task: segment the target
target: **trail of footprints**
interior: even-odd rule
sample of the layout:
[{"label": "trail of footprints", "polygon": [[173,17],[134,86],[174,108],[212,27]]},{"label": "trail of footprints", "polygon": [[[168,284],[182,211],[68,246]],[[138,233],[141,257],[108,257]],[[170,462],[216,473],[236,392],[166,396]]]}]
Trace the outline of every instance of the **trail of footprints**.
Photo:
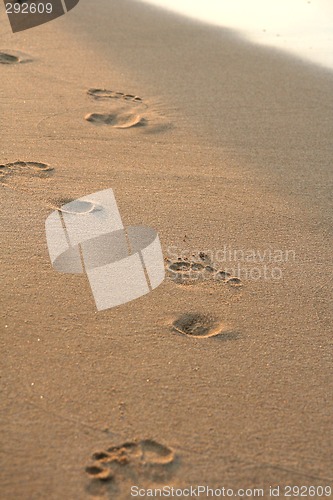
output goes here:
[{"label": "trail of footprints", "polygon": [[167,446],[151,439],[146,439],[138,441],[129,441],[117,446],[112,446],[104,450],[97,451],[92,454],[92,462],[84,469],[89,479],[87,490],[89,494],[103,496],[107,495],[127,497],[129,493],[130,484],[143,484],[160,483],[170,479],[173,471],[177,464],[176,456],[173,450]]},{"label": "trail of footprints", "polygon": [[185,258],[178,258],[176,261],[168,258],[165,259],[166,273],[168,278],[178,284],[193,284],[206,281],[211,280],[229,285],[233,287],[241,287],[242,283],[241,279],[224,270],[219,269],[209,258],[204,252],[200,252],[198,256],[193,255],[191,259]]},{"label": "trail of footprints", "polygon": [[[119,129],[127,129],[135,127],[145,127],[145,130],[151,132],[158,132],[170,127],[165,121],[151,112],[147,113],[147,106],[139,96],[132,94],[126,94],[122,92],[99,88],[90,88],[87,92],[88,96],[98,102],[108,102],[108,110],[97,111],[85,114],[85,120],[96,126],[105,125]],[[11,65],[29,61],[29,56],[0,51],[0,64]],[[112,105],[109,104],[112,100]]]},{"label": "trail of footprints", "polygon": [[[153,132],[159,132],[171,126],[166,121],[152,112],[147,113],[147,106],[139,96],[101,88],[91,88],[87,90],[87,95],[97,102],[108,102],[108,109],[106,110],[92,112],[85,115],[85,120],[97,126],[104,125],[119,129],[126,129],[136,127],[145,127],[146,131]],[[12,65],[32,60],[27,55],[13,52],[0,51],[0,64]]]},{"label": "trail of footprints", "polygon": [[[96,126],[104,125],[119,129],[127,129],[135,127],[144,127],[147,132],[159,132],[171,126],[151,111],[147,114],[147,106],[139,96],[132,94],[126,94],[122,92],[99,88],[90,88],[87,92],[88,96],[98,102],[108,102],[108,109],[99,110],[85,114],[86,121]],[[0,64],[11,65],[29,61],[28,56],[2,51],[0,51]]]},{"label": "trail of footprints", "polygon": [[[177,457],[172,449],[153,440],[147,439],[139,441],[126,442],[118,446],[113,446],[105,450],[98,451],[93,454],[91,464],[86,467],[85,471],[89,478],[88,493],[92,495],[127,498],[129,485],[137,483],[160,483],[169,480],[177,463]],[[139,96],[117,92],[111,90],[94,88],[87,91],[88,95],[96,101],[106,101],[115,100],[117,106],[112,108],[107,112],[96,112],[87,114],[85,118],[88,122],[98,125],[108,125],[115,128],[129,128],[137,126],[146,126],[150,121],[143,115],[147,107]],[[242,286],[241,280],[227,272],[219,269],[212,263],[204,253],[200,253],[198,258],[170,260],[166,259],[167,276],[178,284],[191,284],[209,279],[218,281],[233,286]],[[172,329],[181,334],[197,338],[206,338],[216,336],[222,336],[227,340],[236,338],[237,334],[225,332],[223,326],[215,318],[199,313],[185,313],[172,322]],[[54,169],[45,163],[18,161],[0,164],[0,184],[5,184],[12,175],[26,175],[42,177],[49,174]],[[16,64],[21,62],[19,57],[0,51],[0,64]],[[161,129],[155,126],[156,131]],[[124,486],[128,489],[123,492]]]}]

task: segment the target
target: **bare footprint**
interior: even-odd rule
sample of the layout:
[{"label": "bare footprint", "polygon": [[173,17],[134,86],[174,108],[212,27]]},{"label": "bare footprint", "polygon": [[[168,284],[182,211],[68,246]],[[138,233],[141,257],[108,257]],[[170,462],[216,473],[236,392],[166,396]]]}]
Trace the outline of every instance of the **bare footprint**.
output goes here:
[{"label": "bare footprint", "polygon": [[0,52],[0,64],[16,64],[20,62],[20,59],[14,55],[9,54],[4,52]]},{"label": "bare footprint", "polygon": [[166,274],[168,278],[178,284],[192,285],[199,282],[214,281],[223,283],[235,287],[243,286],[241,280],[237,277],[232,276],[231,273],[224,270],[217,269],[217,267],[204,252],[200,252],[198,256],[194,254],[190,259],[179,257],[176,261],[168,258],[165,259]]},{"label": "bare footprint", "polygon": [[97,100],[120,99],[118,100],[129,101],[138,104],[143,104],[143,99],[138,96],[131,94],[125,94],[121,92],[105,89],[92,88],[87,91],[87,94]]},{"label": "bare footprint", "polygon": [[[85,471],[90,480],[87,490],[92,495],[112,495],[115,497],[127,498],[129,484],[141,484],[164,481],[166,478],[170,478],[170,474],[176,462],[176,457],[174,451],[169,447],[151,439],[146,439],[139,441],[129,441],[117,446],[112,446],[104,450],[97,451],[92,454],[93,463],[86,467]],[[121,491],[125,486],[127,491],[123,497]]]},{"label": "bare footprint", "polygon": [[73,108],[44,117],[37,123],[37,129],[42,135],[63,140],[64,146],[69,141],[77,141],[78,134],[83,139],[102,141],[109,140],[111,132],[121,135],[127,132],[133,134],[137,133],[152,134],[164,132],[174,127],[163,114],[163,110],[159,111],[156,106],[152,109],[146,105],[141,98],[132,94],[127,94],[105,89],[89,89],[86,94],[84,107]]},{"label": "bare footprint", "polygon": [[27,162],[18,160],[18,161],[12,162],[4,164],[0,164],[0,184],[5,184],[11,177],[15,176],[31,176],[44,177],[52,172],[54,168],[45,163],[28,161]]},{"label": "bare footprint", "polygon": [[0,64],[13,65],[21,63],[25,63],[33,61],[32,60],[30,56],[20,51],[9,49],[11,50],[1,50],[0,53]]},{"label": "bare footprint", "polygon": [[199,313],[184,313],[172,323],[173,330],[184,335],[190,336],[194,338],[206,338],[215,336],[223,334],[224,325],[217,321],[214,317],[207,315]]},{"label": "bare footprint", "polygon": [[106,101],[108,104],[108,109],[106,110],[104,105],[103,109],[96,109],[95,112],[89,113],[84,117],[87,121],[96,125],[107,125],[114,128],[125,129],[140,126],[147,132],[159,132],[171,127],[163,117],[159,116],[154,112],[144,103],[142,98],[136,95],[106,89],[94,88],[90,88],[86,93],[95,100],[100,108]]},{"label": "bare footprint", "polygon": [[85,116],[86,120],[97,125],[109,125],[115,128],[122,128],[120,129],[130,128],[136,126],[141,126],[146,124],[146,120],[141,116],[139,114],[122,112],[121,110],[117,112],[109,113],[90,113]]}]

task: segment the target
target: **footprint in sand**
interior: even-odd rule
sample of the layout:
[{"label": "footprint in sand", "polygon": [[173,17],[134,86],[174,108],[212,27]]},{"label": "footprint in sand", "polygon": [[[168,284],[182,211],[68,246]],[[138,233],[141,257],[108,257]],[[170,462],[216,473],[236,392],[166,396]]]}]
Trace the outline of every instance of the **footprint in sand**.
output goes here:
[{"label": "footprint in sand", "polygon": [[98,125],[106,125],[120,129],[126,129],[134,127],[144,127],[146,131],[155,132],[168,128],[168,124],[154,113],[148,110],[148,106],[143,102],[142,98],[133,94],[127,94],[111,90],[105,89],[92,88],[87,91],[88,95],[95,100],[103,103],[108,102],[108,110],[104,110],[88,113],[85,117],[86,121]]},{"label": "footprint in sand", "polygon": [[179,316],[172,324],[172,329],[180,334],[199,339],[219,336],[222,340],[234,340],[238,338],[238,334],[226,328],[226,325],[220,322],[214,317],[209,315],[198,313],[186,313]]},{"label": "footprint in sand", "polygon": [[146,108],[147,106],[143,104],[143,99],[138,96],[130,94],[123,94],[125,93],[104,89],[92,89],[94,88],[87,90],[87,94],[97,100],[119,99],[120,100],[129,101],[133,103],[144,105]]},{"label": "footprint in sand", "polygon": [[19,63],[23,63],[30,62],[31,60],[30,56],[22,52],[14,50],[0,50],[0,64],[14,65]]},{"label": "footprint in sand", "polygon": [[86,90],[86,102],[84,107],[72,108],[42,118],[37,124],[37,130],[46,136],[63,140],[64,145],[68,140],[77,142],[77,138],[100,141],[109,140],[111,133],[122,135],[130,130],[134,133],[154,134],[166,131],[174,127],[158,109],[158,105],[149,108],[141,97],[131,94],[127,94],[99,88]]},{"label": "footprint in sand", "polygon": [[[163,482],[170,478],[177,461],[174,451],[169,447],[150,439],[144,439],[146,440],[126,442],[118,446],[112,446],[104,450],[97,451],[92,454],[92,463],[84,469],[90,480],[87,490],[89,494],[102,496],[109,495],[116,497],[127,498],[129,490],[130,484],[140,484],[140,485]],[[124,489],[127,489],[126,494]]]},{"label": "footprint in sand", "polygon": [[4,52],[0,52],[0,64],[16,64],[20,62],[20,60],[19,58],[15,56]]},{"label": "footprint in sand", "polygon": [[0,164],[0,183],[5,185],[10,178],[20,176],[38,177],[42,178],[49,175],[54,169],[54,168],[44,163],[38,162],[26,161],[18,161],[12,162],[4,164]]},{"label": "footprint in sand", "polygon": [[143,117],[139,115],[134,113],[114,112],[115,113],[91,113],[86,115],[85,119],[90,122],[99,125],[109,125],[115,128],[130,128],[136,126],[145,125],[146,121]]},{"label": "footprint in sand", "polygon": [[186,284],[188,285],[212,280],[226,284],[233,287],[243,286],[240,278],[233,276],[229,272],[218,269],[216,265],[210,261],[209,257],[204,252],[200,252],[198,256],[193,255],[190,259],[184,258],[185,259],[179,258],[176,260],[172,260],[168,258],[165,259],[166,274],[168,278],[178,284]]}]

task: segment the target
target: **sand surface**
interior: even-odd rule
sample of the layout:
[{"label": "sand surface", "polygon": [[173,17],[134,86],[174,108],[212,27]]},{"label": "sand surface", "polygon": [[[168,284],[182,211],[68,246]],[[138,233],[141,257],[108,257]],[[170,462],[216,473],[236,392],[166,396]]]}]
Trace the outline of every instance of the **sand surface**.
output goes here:
[{"label": "sand surface", "polygon": [[[1,264],[1,497],[5,500],[112,498],[130,499],[130,485],[185,487],[198,484],[232,488],[265,488],[265,499],[270,485],[332,485],[332,199],[333,75],[329,71],[275,51],[244,42],[231,31],[202,24],[128,0],[83,0],[70,14],[43,26],[13,35],[1,4],[0,53],[0,64]],[[204,253],[219,258],[224,247],[244,251],[292,252],[282,262],[218,262],[215,269],[223,271],[240,263],[242,268],[280,268],[282,278],[241,276],[240,283],[215,278],[214,272],[203,280],[189,281],[186,275],[168,276],[162,285],[148,295],[116,308],[97,313],[86,276],[56,273],[50,265],[43,223],[52,210],[64,202],[112,186],[125,224],[146,225],[157,229],[169,266],[185,255]],[[205,334],[203,338],[193,338],[194,331]]]}]

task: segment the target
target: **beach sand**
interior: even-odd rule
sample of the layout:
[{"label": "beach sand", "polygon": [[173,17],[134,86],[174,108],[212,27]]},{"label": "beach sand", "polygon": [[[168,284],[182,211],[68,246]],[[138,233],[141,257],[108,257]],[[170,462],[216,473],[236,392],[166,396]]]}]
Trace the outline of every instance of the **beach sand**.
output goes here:
[{"label": "beach sand", "polygon": [[[112,498],[129,499],[131,485],[151,488],[168,485],[180,488],[201,484],[216,488],[263,488],[266,499],[271,485],[332,485],[332,136],[333,72],[271,49],[249,44],[230,30],[210,26],[128,0],[81,0],[77,7],[63,17],[45,25],[13,35],[1,4],[0,41],[0,63],[1,137],[0,141],[1,211],[1,388],[1,498],[6,500]],[[167,279],[152,293],[118,307],[97,313],[86,276],[56,273],[49,261],[44,225],[50,212],[68,200],[112,187],[125,225],[147,225],[158,230],[165,256],[173,264],[185,255],[210,254],[221,272],[241,264],[240,282],[215,279],[214,273],[200,281]],[[242,252],[271,250],[281,261],[223,261],[223,249]],[[192,336],[193,332],[205,333],[202,339]],[[269,276],[261,275],[266,264]]]}]

